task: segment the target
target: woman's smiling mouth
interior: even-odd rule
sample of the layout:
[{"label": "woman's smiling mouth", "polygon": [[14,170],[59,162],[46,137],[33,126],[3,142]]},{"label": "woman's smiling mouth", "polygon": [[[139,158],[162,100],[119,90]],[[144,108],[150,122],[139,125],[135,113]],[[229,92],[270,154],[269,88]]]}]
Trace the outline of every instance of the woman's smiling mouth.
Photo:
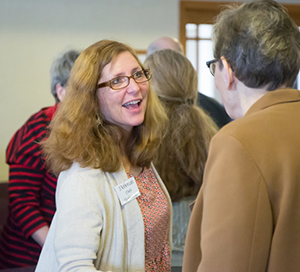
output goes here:
[{"label": "woman's smiling mouth", "polygon": [[143,100],[139,99],[137,100],[133,100],[122,105],[124,107],[128,109],[134,109],[139,107],[142,101]]}]

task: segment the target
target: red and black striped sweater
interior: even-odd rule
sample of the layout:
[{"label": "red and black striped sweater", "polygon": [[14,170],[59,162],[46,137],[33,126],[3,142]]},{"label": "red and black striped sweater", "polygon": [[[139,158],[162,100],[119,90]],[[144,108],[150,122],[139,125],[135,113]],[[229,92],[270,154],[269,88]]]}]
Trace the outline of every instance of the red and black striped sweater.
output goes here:
[{"label": "red and black striped sweater", "polygon": [[45,163],[42,157],[42,151],[39,143],[48,137],[48,126],[57,108],[57,104],[56,106],[41,109],[40,111],[32,115],[20,129],[13,136],[7,148],[6,156],[6,160],[9,165],[9,215],[0,238],[0,268],[18,267],[36,265],[41,249],[41,247],[30,237],[34,232],[45,225],[49,226],[55,211],[55,193],[57,180],[56,177],[45,169]]}]

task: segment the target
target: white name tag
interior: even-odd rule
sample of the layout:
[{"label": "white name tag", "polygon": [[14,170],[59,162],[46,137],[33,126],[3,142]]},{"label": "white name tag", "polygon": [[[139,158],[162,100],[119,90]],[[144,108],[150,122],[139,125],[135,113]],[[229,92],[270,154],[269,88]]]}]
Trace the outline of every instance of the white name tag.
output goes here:
[{"label": "white name tag", "polygon": [[131,177],[131,178],[118,185],[114,187],[119,199],[122,206],[123,206],[139,196],[140,196],[140,193],[135,181],[134,177]]}]

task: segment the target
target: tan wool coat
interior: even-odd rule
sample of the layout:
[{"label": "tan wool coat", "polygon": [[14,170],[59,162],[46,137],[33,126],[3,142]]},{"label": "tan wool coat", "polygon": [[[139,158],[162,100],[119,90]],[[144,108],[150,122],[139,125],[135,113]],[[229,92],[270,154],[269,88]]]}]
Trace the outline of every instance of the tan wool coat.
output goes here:
[{"label": "tan wool coat", "polygon": [[267,93],[252,106],[243,118],[233,121],[218,132],[212,140],[202,186],[193,209],[188,229],[185,247],[183,265],[183,272],[292,272],[300,271],[300,91],[291,89],[280,89]]}]

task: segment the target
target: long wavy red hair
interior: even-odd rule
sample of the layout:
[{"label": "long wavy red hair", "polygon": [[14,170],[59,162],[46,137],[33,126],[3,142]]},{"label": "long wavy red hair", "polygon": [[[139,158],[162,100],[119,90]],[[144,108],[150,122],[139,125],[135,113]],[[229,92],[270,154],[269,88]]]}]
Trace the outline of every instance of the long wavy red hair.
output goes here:
[{"label": "long wavy red hair", "polygon": [[[96,93],[97,85],[104,67],[122,52],[130,52],[134,57],[142,68],[144,68],[133,49],[125,44],[114,41],[102,40],[92,45],[83,51],[76,61],[71,73],[66,89],[66,95],[50,125],[51,132],[48,139],[42,143],[46,160],[47,166],[56,174],[71,167],[73,162],[77,162],[83,167],[99,168],[107,172],[113,172],[119,170],[122,163],[121,157],[126,155],[133,166],[149,166],[155,152],[161,140],[164,126],[167,119],[165,112],[155,93],[149,90],[144,122],[140,125],[133,128],[130,135],[126,141],[125,150],[123,149],[125,139],[121,128],[114,124],[107,122],[101,112],[101,110]],[[97,125],[96,118],[98,115],[101,120],[101,125]]]}]

